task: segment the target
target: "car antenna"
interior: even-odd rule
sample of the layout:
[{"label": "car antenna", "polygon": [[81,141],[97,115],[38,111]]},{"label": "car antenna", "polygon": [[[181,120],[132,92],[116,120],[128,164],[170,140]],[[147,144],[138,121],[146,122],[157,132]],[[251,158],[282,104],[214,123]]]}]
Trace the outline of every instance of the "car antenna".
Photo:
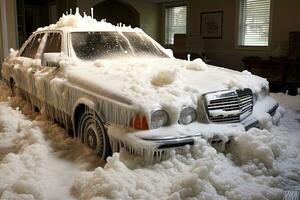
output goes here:
[{"label": "car antenna", "polygon": [[93,7],[91,7],[91,17],[94,18],[94,16],[92,15],[94,15],[93,11]]}]

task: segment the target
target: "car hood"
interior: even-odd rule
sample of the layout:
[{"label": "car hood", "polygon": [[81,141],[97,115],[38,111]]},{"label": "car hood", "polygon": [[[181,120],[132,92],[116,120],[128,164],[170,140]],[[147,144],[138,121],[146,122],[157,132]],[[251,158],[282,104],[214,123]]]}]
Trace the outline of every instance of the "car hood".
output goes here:
[{"label": "car hood", "polygon": [[83,62],[74,64],[65,68],[67,72],[68,83],[77,85],[95,93],[129,104],[136,104],[146,109],[152,110],[156,107],[163,107],[168,110],[181,109],[181,106],[196,105],[200,96],[205,93],[219,90],[251,88],[253,92],[259,92],[262,87],[268,85],[267,80],[254,75],[246,71],[240,72],[205,64],[200,58],[193,61],[165,58],[141,58],[137,59],[124,59],[102,60],[97,60],[93,62]]}]

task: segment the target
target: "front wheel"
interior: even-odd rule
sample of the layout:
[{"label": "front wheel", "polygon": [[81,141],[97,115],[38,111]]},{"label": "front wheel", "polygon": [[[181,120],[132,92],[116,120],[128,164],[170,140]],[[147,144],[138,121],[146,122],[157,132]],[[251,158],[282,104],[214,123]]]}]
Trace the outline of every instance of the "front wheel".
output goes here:
[{"label": "front wheel", "polygon": [[110,155],[111,155],[111,149],[108,136],[106,132],[105,128],[103,124],[99,118],[94,112],[90,111],[85,111],[81,116],[79,121],[78,132],[81,139],[83,143],[89,147],[91,149],[104,160]]}]

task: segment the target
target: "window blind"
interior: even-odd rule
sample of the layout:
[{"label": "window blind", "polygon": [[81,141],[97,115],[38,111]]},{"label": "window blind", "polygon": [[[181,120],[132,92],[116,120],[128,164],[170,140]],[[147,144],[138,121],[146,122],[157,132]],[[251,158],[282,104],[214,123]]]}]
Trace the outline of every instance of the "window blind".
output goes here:
[{"label": "window blind", "polygon": [[166,8],[165,13],[165,43],[168,44],[174,44],[174,34],[179,33],[177,34],[182,34],[186,33],[186,15],[187,7],[185,6],[178,6],[176,7],[170,7]]},{"label": "window blind", "polygon": [[269,36],[270,14],[270,10],[271,0],[240,0],[239,11],[239,46],[268,46],[269,40]]}]

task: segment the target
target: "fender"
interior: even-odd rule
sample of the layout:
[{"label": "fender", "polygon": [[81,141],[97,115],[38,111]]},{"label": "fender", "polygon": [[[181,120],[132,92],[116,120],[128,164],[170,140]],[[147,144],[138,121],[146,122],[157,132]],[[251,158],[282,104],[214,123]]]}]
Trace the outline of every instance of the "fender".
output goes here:
[{"label": "fender", "polygon": [[73,105],[71,118],[73,127],[74,133],[76,132],[75,121],[75,111],[77,107],[81,104],[85,105],[95,112],[100,118],[102,121],[103,122],[104,122],[104,118],[102,114],[97,111],[97,104],[92,100],[86,97],[82,97],[84,98],[79,98],[74,105]]}]

